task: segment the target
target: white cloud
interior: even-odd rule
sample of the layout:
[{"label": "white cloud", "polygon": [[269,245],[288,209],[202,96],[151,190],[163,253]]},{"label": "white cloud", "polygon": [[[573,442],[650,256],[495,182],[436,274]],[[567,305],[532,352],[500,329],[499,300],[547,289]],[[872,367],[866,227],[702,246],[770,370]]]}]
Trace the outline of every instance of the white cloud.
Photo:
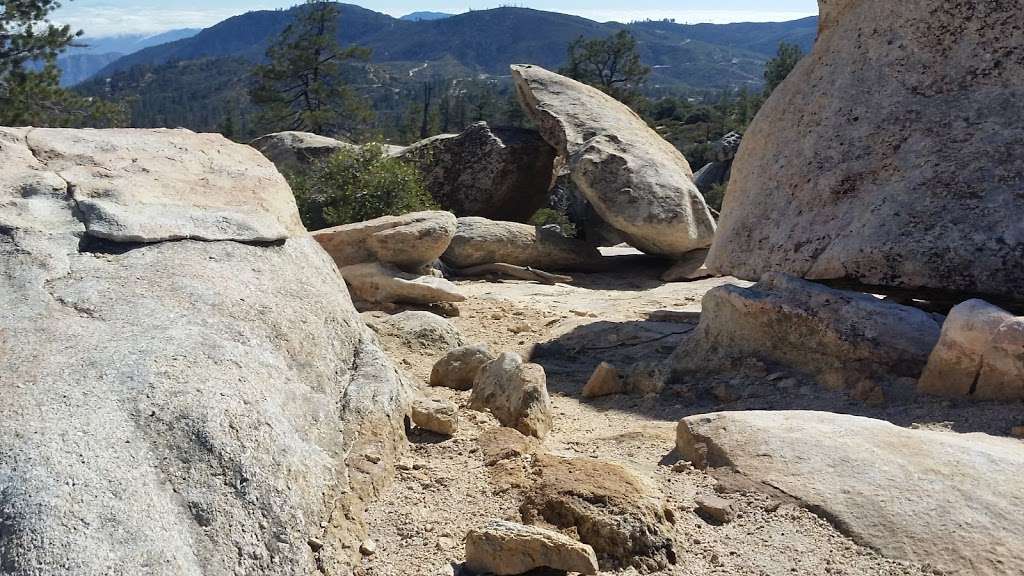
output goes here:
[{"label": "white cloud", "polygon": [[601,22],[615,21],[620,22],[626,22],[649,19],[654,20],[661,20],[669,17],[681,24],[708,23],[763,22],[781,22],[794,20],[816,15],[816,11],[805,12],[791,11],[720,10],[607,10],[598,9],[574,11],[573,13],[580,16]]}]

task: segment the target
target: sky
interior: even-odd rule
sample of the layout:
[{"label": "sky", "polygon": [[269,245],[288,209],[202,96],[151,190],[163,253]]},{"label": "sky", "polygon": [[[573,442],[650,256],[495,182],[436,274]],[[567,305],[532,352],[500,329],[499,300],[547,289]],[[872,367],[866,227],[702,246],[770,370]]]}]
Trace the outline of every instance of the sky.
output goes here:
[{"label": "sky", "polygon": [[[817,0],[634,0],[627,2],[614,0],[345,0],[372,10],[398,16],[417,11],[434,11],[454,13],[511,5],[573,14],[600,21],[627,21],[645,19],[673,18],[682,23],[712,22],[717,23],[752,21],[784,21],[817,14]],[[179,28],[203,28],[232,16],[253,10],[283,8],[296,4],[301,0],[164,0],[65,0],[64,7],[58,10],[50,19],[84,30],[87,36],[103,36],[123,34],[151,34]]]}]

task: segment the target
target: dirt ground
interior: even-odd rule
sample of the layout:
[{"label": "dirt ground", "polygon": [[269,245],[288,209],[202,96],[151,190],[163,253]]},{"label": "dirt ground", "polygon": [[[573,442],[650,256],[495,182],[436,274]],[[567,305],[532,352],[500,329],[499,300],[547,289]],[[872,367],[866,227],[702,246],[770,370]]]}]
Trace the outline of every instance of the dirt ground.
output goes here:
[{"label": "dirt ground", "polygon": [[[737,367],[737,373],[695,382],[673,382],[659,395],[583,399],[579,391],[601,360],[625,369],[637,361],[665,360],[698,322],[701,298],[707,290],[725,283],[743,283],[733,279],[713,279],[665,285],[656,279],[665,266],[658,262],[626,258],[616,274],[575,274],[573,284],[549,286],[517,281],[463,281],[458,284],[469,300],[459,305],[461,316],[450,319],[470,343],[486,343],[492,352],[515,351],[544,366],[553,403],[554,429],[544,443],[545,450],[564,456],[598,458],[623,464],[656,483],[673,513],[677,563],[662,574],[753,576],[812,575],[934,575],[928,568],[890,560],[852,542],[822,518],[793,504],[780,504],[755,492],[728,494],[738,512],[735,521],[716,527],[694,514],[694,498],[715,493],[716,480],[678,460],[673,451],[676,424],[683,416],[726,410],[771,409],[814,409],[884,418],[901,425],[1006,434],[1012,426],[1024,423],[1023,407],[906,397],[891,399],[881,405],[868,405],[841,392],[830,392],[796,375],[773,372],[762,366]],[[369,529],[377,551],[364,558],[360,573],[365,576],[432,576],[462,574],[463,540],[468,530],[495,518],[520,521],[521,490],[485,464],[477,437],[498,425],[492,416],[466,409],[469,393],[440,388],[423,388],[427,396],[450,399],[462,407],[460,430],[452,439],[413,430],[409,452],[400,464],[395,483],[370,510]],[[420,382],[427,382],[433,363],[446,352],[414,353],[385,341],[399,364]],[[600,574],[638,574],[629,568]]]}]

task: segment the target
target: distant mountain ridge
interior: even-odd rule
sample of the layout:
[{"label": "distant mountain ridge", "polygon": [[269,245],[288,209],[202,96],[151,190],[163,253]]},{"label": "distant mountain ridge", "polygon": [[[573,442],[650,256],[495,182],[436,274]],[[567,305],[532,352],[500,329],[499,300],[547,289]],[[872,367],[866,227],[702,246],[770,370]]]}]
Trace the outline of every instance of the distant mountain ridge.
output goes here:
[{"label": "distant mountain ridge", "polygon": [[108,65],[126,55],[142,49],[190,37],[198,33],[200,29],[178,29],[153,35],[130,34],[105,37],[84,37],[76,40],[75,44],[59,57],[57,63],[62,72],[61,85],[70,86],[83,82]]},{"label": "distant mountain ridge", "polygon": [[452,14],[439,12],[425,11],[417,11],[400,17],[401,20],[410,21],[424,21],[444,19],[452,16]]},{"label": "distant mountain ridge", "polygon": [[[567,44],[578,36],[603,37],[625,28],[636,36],[644,62],[655,67],[651,84],[709,89],[719,89],[761,84],[763,67],[782,39],[809,48],[816,37],[817,17],[781,23],[683,25],[667,21],[629,23],[600,23],[576,16],[522,8],[502,8],[474,11],[431,20],[403,20],[350,4],[339,4],[341,23],[338,39],[345,45],[359,44],[372,49],[374,63],[455,61],[468,70],[493,75],[507,75],[508,64],[526,62],[556,69],[563,63]],[[188,38],[150,47],[116,60],[97,74],[106,77],[142,64],[152,66],[179,61],[221,57],[239,58],[259,62],[274,39],[293,19],[301,6],[287,10],[255,11],[227,19]]]}]

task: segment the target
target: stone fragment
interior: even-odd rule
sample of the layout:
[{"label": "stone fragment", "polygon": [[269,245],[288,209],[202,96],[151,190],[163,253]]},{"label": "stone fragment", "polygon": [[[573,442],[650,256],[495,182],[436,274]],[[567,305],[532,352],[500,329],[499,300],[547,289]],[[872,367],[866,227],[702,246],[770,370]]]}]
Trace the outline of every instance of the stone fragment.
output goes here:
[{"label": "stone fragment", "polygon": [[593,549],[563,534],[542,528],[495,520],[482,527],[470,530],[466,539],[466,566],[475,573],[502,576],[523,574],[535,569],[548,568],[587,575],[597,574],[598,562]]},{"label": "stone fragment", "polygon": [[455,434],[458,428],[458,408],[453,402],[424,398],[418,398],[412,405],[412,422],[418,427],[428,431],[447,436],[451,436]]},{"label": "stone fragment", "polygon": [[407,273],[385,264],[377,263],[363,263],[344,267],[340,271],[355,300],[371,304],[398,303],[426,305],[449,302],[462,302],[467,298],[458,292],[458,288],[450,281],[432,276],[419,276]]},{"label": "stone fragment", "polygon": [[696,507],[695,511],[699,516],[713,524],[720,525],[731,522],[735,517],[735,511],[731,501],[721,497],[713,495],[705,495],[698,497],[695,501]]},{"label": "stone fragment", "polygon": [[514,428],[524,434],[543,439],[552,428],[551,404],[546,385],[546,378],[543,368],[536,364],[525,363],[517,353],[506,352],[484,366],[476,377],[470,398],[470,408],[479,411],[490,411],[503,426]]},{"label": "stone fragment", "polygon": [[442,386],[458,390],[471,390],[475,379],[481,368],[495,358],[484,343],[454,349],[436,362],[432,369],[429,382],[429,386]]},{"label": "stone fragment", "polygon": [[585,398],[594,398],[611,395],[620,394],[626,390],[623,381],[618,372],[614,367],[606,362],[602,362],[595,370],[588,381],[582,389],[582,396]]}]

